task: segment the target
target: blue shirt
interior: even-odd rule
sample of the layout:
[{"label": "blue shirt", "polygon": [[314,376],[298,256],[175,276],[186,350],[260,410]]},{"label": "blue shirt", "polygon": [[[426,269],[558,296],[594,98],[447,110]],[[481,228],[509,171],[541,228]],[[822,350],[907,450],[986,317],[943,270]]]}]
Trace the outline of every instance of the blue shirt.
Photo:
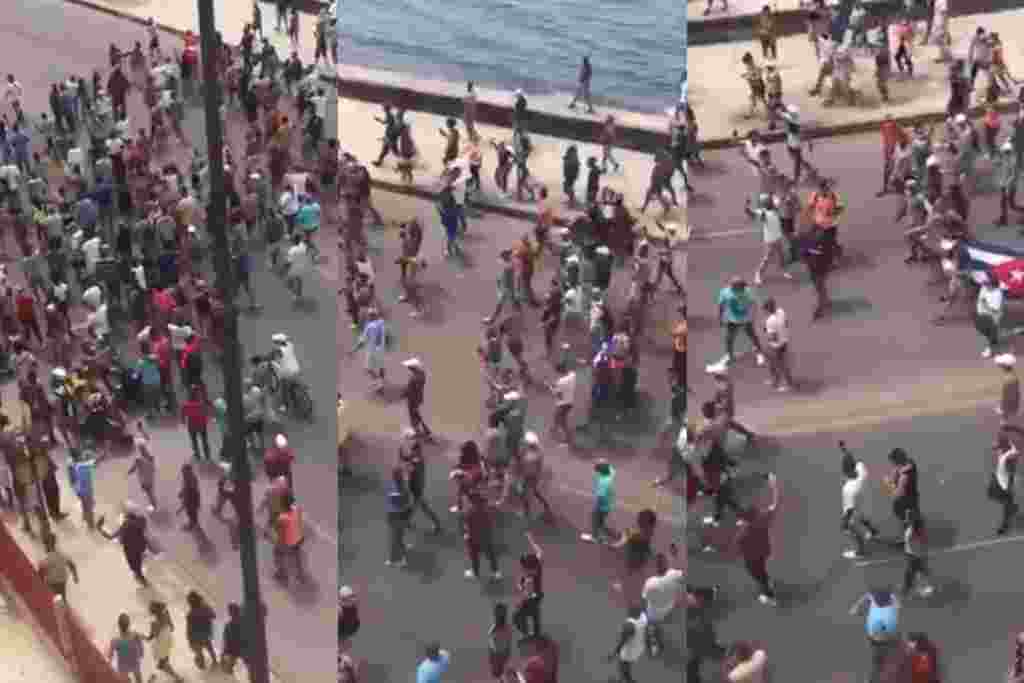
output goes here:
[{"label": "blue shirt", "polygon": [[70,481],[77,495],[81,498],[92,498],[94,493],[94,484],[95,460],[90,459],[88,460],[74,461],[68,464]]},{"label": "blue shirt", "polygon": [[450,658],[447,653],[442,652],[437,659],[424,659],[417,668],[416,683],[441,683],[443,674],[447,671]]},{"label": "blue shirt", "polygon": [[320,205],[314,202],[302,204],[296,217],[297,224],[307,232],[313,232],[319,229],[321,220],[321,209]]},{"label": "blue shirt", "polygon": [[884,607],[878,606],[872,598],[869,604],[866,622],[866,628],[868,636],[875,639],[892,639],[897,637],[899,608],[894,602]]},{"label": "blue shirt", "polygon": [[613,508],[615,495],[614,486],[615,470],[611,467],[609,475],[595,474],[594,485],[594,492],[597,508],[603,512],[609,512]]},{"label": "blue shirt", "polygon": [[738,293],[731,287],[724,287],[718,294],[718,304],[722,309],[725,323],[742,324],[751,322],[751,313],[754,303],[753,298],[747,288]]},{"label": "blue shirt", "polygon": [[370,349],[374,351],[378,351],[383,349],[385,340],[385,334],[384,321],[381,319],[377,319],[366,324],[360,341],[360,345],[364,344]]}]

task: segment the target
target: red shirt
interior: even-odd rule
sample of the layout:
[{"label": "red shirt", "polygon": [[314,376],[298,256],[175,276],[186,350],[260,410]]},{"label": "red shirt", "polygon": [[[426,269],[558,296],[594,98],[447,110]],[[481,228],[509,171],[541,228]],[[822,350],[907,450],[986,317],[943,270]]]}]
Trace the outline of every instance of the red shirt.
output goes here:
[{"label": "red shirt", "polygon": [[170,368],[173,356],[171,344],[169,338],[165,336],[161,336],[151,342],[151,349],[157,358],[160,369],[165,371]]},{"label": "red shirt", "polygon": [[35,314],[34,301],[32,297],[26,293],[22,293],[16,297],[15,301],[16,315],[19,321],[28,321],[35,318]]},{"label": "red shirt", "polygon": [[740,532],[739,545],[742,554],[745,559],[758,560],[770,557],[772,552],[771,534],[774,517],[774,511],[758,510],[745,528]]},{"label": "red shirt", "polygon": [[279,448],[275,445],[267,449],[264,459],[265,468],[277,472],[282,472],[291,466],[294,461],[294,456],[291,447]]},{"label": "red shirt", "polygon": [[202,401],[190,399],[184,402],[181,409],[182,415],[187,425],[191,429],[195,429],[200,430],[206,427],[209,421],[209,415],[206,404]]},{"label": "red shirt", "polygon": [[935,683],[935,670],[933,658],[929,652],[915,652],[910,656],[911,678],[911,683]]},{"label": "red shirt", "polygon": [[176,303],[173,297],[168,290],[155,290],[153,297],[154,305],[164,314],[170,314],[176,309]]},{"label": "red shirt", "polygon": [[197,338],[194,342],[187,344],[182,353],[180,363],[182,370],[187,369],[189,356],[193,353],[199,352],[200,344],[199,340]]}]

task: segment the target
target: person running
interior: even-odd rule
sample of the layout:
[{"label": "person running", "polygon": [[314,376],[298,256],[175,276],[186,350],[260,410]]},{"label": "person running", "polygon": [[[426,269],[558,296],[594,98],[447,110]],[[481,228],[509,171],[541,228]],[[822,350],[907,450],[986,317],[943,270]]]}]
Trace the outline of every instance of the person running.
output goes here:
[{"label": "person running", "polygon": [[776,593],[767,569],[767,563],[772,554],[772,529],[779,502],[779,489],[776,475],[772,473],[767,476],[771,497],[770,503],[764,509],[753,505],[739,515],[739,530],[734,542],[742,555],[748,572],[757,584],[760,591],[758,599],[763,605],[777,606]]},{"label": "person running", "polygon": [[926,561],[925,552],[926,536],[924,522],[920,512],[915,510],[908,514],[903,535],[904,543],[904,552],[906,560],[902,589],[905,596],[909,594],[916,586],[919,597],[926,598],[934,593],[934,586],[929,582],[930,572]]},{"label": "person running", "polygon": [[900,614],[902,605],[898,597],[891,590],[877,589],[864,594],[849,610],[851,616],[865,615],[865,628],[871,656],[871,665],[868,683],[882,683],[890,659],[899,644]]},{"label": "person running", "polygon": [[636,605],[629,608],[627,617],[621,628],[617,641],[607,660],[617,662],[620,683],[636,683],[633,674],[633,666],[643,657],[647,649],[647,633],[648,621],[642,605]]},{"label": "person running", "polygon": [[[151,618],[149,635],[144,639],[152,643],[152,651],[157,670],[166,674],[179,683],[184,683],[185,679],[175,671],[170,661],[174,643],[174,626],[166,604],[159,601],[152,601],[149,606],[149,613]],[[155,675],[150,678],[151,683],[155,680]]]},{"label": "person running", "polygon": [[67,600],[67,584],[69,578],[73,578],[76,584],[80,583],[79,574],[77,566],[68,556],[57,548],[57,537],[51,532],[47,531],[43,536],[44,549],[46,554],[37,566],[37,572],[51,590],[55,596],[59,596],[66,604]]},{"label": "person running", "polygon": [[859,509],[868,475],[867,466],[849,451],[844,441],[839,441],[839,448],[842,453],[841,469],[844,479],[841,489],[842,509],[841,528],[853,542],[854,548],[843,551],[843,557],[850,559],[862,559],[865,554],[865,543],[878,536],[878,530]]},{"label": "person running", "polygon": [[409,429],[405,434],[404,442],[400,449],[399,460],[405,467],[412,509],[409,522],[417,510],[422,510],[429,519],[433,525],[433,535],[439,535],[442,531],[442,526],[439,517],[425,499],[426,473],[426,462],[422,454],[422,442],[416,439],[416,433]]},{"label": "person running", "polygon": [[525,537],[529,547],[528,551],[520,556],[519,561],[521,574],[518,585],[520,600],[513,615],[513,623],[522,636],[519,643],[531,639],[542,638],[541,606],[544,597],[543,580],[543,551],[530,532],[526,532]]}]

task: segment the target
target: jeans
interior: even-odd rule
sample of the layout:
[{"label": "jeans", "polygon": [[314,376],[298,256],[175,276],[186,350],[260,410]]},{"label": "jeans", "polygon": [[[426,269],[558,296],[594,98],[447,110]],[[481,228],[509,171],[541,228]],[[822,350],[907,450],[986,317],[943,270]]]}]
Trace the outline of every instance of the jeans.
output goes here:
[{"label": "jeans", "polygon": [[976,315],[975,320],[975,325],[976,329],[986,341],[990,349],[995,350],[999,344],[999,324],[997,320],[989,315]]},{"label": "jeans", "polygon": [[725,339],[724,339],[726,355],[731,359],[733,358],[736,337],[740,331],[743,331],[750,341],[754,349],[758,353],[762,353],[762,349],[754,329],[753,323],[749,321],[744,323],[739,323],[725,322]]},{"label": "jeans", "polygon": [[842,517],[841,527],[842,531],[848,535],[854,544],[857,553],[863,555],[865,548],[865,535],[860,528],[874,536],[878,536],[878,530],[866,517],[856,510],[851,510]]},{"label": "jeans", "polygon": [[610,510],[604,510],[599,506],[595,506],[592,511],[591,518],[591,531],[595,541],[601,541],[609,539],[613,534],[607,525],[607,518]]},{"label": "jeans", "polygon": [[406,556],[405,533],[408,526],[408,521],[392,513],[388,520],[390,544],[389,561],[394,563],[406,561]]},{"label": "jeans", "polygon": [[466,548],[469,558],[472,571],[474,575],[479,575],[481,554],[485,555],[490,566],[492,574],[496,574],[499,570],[497,561],[497,557],[493,543],[490,539],[469,539],[466,544]]},{"label": "jeans", "polygon": [[208,433],[206,426],[196,429],[190,427],[188,431],[192,447],[193,457],[197,459],[200,457],[200,444],[202,447],[202,453],[207,460],[211,460]]},{"label": "jeans", "polygon": [[513,622],[517,629],[525,636],[538,636],[541,632],[541,614],[540,610],[542,597],[528,597],[520,603],[513,615]]}]

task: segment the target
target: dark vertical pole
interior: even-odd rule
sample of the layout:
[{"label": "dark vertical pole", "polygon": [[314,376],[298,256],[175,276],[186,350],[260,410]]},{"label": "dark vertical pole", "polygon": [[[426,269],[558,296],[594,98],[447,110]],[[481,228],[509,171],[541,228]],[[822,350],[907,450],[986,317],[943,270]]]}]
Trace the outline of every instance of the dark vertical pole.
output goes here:
[{"label": "dark vertical pole", "polygon": [[203,76],[205,122],[210,178],[210,200],[207,213],[207,227],[213,239],[215,264],[218,274],[218,286],[225,305],[223,367],[227,420],[225,451],[232,464],[232,472],[235,479],[235,506],[239,521],[239,536],[247,636],[246,664],[252,683],[270,683],[264,611],[260,591],[252,492],[252,472],[244,444],[244,421],[242,403],[241,351],[238,336],[238,315],[235,276],[226,229],[226,199],[223,160],[223,133],[220,113],[221,97],[218,69],[222,50],[216,28],[213,0],[198,0]]}]

